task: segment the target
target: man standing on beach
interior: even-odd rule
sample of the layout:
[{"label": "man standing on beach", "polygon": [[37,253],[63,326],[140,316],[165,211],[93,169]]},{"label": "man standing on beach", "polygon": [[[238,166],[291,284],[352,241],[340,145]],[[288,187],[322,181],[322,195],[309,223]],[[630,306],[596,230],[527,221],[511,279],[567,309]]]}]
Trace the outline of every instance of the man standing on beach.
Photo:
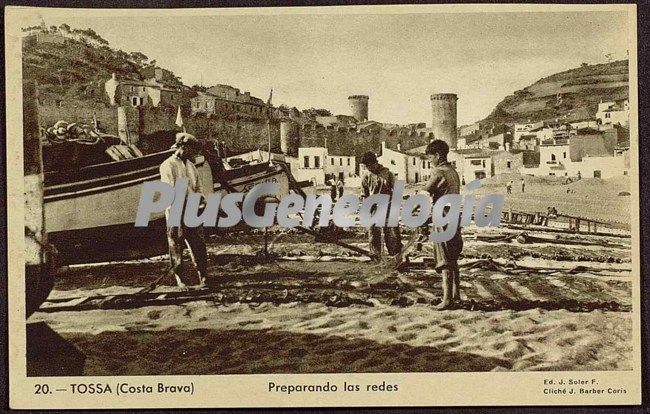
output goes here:
[{"label": "man standing on beach", "polygon": [[525,191],[525,181],[523,177],[521,179],[521,192],[524,193]]},{"label": "man standing on beach", "polygon": [[[362,177],[362,196],[365,197],[376,194],[387,194],[392,196],[395,181],[394,176],[390,170],[379,163],[374,153],[369,151],[363,154],[359,163],[364,164],[368,172]],[[369,231],[370,247],[370,252],[377,260],[381,260],[382,252],[382,230],[387,250],[389,255],[394,256],[401,253],[402,246],[400,230],[398,226],[392,227],[384,226],[383,228],[372,226]]]},{"label": "man standing on beach", "polygon": [[[167,231],[171,268],[179,288],[187,288],[181,277],[182,257],[186,241],[189,246],[192,259],[199,274],[199,286],[204,286],[207,272],[207,254],[204,235],[202,226],[195,227],[173,226],[168,226]],[[176,134],[176,143],[171,147],[177,150],[161,164],[160,169],[161,181],[175,187],[177,179],[188,178],[188,192],[199,193],[203,192],[198,170],[194,164],[195,160],[201,149],[200,142],[192,135],[184,132]],[[170,207],[165,212],[167,220],[169,220]]]},{"label": "man standing on beach", "polygon": [[[443,301],[436,307],[440,309],[447,309],[455,302],[460,301],[460,285],[458,261],[463,245],[460,226],[458,226],[455,235],[446,242],[434,243],[435,270],[442,275]],[[426,147],[426,153],[430,158],[434,168],[430,179],[423,188],[432,198],[433,205],[443,196],[449,194],[459,194],[460,186],[460,177],[453,167],[447,160],[449,149],[448,144],[441,140],[434,140]]]},{"label": "man standing on beach", "polygon": [[337,198],[337,185],[334,176],[331,176],[329,180],[327,182],[329,186],[330,190],[330,196],[333,202],[335,202]]},{"label": "man standing on beach", "polygon": [[507,194],[511,194],[512,190],[513,181],[511,180],[506,184],[506,188]]}]

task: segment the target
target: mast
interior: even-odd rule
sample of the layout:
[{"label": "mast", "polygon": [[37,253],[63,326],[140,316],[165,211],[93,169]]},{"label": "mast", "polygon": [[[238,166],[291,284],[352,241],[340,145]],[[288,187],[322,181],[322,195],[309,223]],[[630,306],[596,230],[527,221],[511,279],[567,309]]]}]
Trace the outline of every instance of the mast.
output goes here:
[{"label": "mast", "polygon": [[271,158],[271,104],[273,89],[271,88],[270,94],[267,103],[267,127],[268,149],[268,159],[269,165],[273,165]]}]

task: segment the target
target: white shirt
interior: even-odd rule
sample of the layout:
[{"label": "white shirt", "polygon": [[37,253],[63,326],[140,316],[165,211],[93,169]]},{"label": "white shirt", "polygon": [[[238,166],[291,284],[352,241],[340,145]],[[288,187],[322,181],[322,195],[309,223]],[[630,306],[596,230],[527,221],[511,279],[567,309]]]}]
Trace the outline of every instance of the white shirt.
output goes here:
[{"label": "white shirt", "polygon": [[[161,177],[161,181],[170,185],[174,186],[178,178],[187,178],[189,182],[188,185],[188,191],[196,193],[204,193],[198,170],[194,164],[189,160],[182,161],[175,152],[161,164],[159,169]],[[170,207],[165,212],[166,216],[168,216]]]}]

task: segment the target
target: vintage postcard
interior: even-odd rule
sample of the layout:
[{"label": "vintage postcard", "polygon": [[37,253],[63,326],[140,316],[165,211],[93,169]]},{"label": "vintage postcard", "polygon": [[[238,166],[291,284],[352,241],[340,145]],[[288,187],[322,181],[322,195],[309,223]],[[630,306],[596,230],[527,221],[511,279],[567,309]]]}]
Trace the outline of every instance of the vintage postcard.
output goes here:
[{"label": "vintage postcard", "polygon": [[449,5],[190,9],[84,9],[9,7],[5,9],[8,192],[10,407],[30,409],[543,405],[635,405],[641,402],[638,121],[636,7],[632,5]]}]

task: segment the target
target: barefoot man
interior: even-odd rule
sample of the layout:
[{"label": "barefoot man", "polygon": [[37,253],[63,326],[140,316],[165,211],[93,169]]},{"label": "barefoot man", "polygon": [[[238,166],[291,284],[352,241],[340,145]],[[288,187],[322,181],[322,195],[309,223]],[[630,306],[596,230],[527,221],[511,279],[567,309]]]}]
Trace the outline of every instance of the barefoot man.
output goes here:
[{"label": "barefoot man", "polygon": [[[451,306],[453,302],[460,301],[460,287],[458,259],[463,247],[463,243],[459,227],[453,238],[445,242],[439,243],[434,243],[434,256],[436,261],[435,270],[442,274],[443,301],[438,305],[438,309],[445,309]],[[434,168],[430,179],[423,190],[430,194],[433,203],[446,194],[459,194],[460,186],[460,179],[454,168],[447,160],[449,149],[448,145],[442,140],[434,140],[426,147],[426,153],[430,158]]]},{"label": "barefoot man", "polygon": [[[171,270],[175,276],[178,287],[187,288],[181,277],[182,259],[185,243],[189,246],[192,259],[199,274],[199,286],[204,286],[207,267],[207,255],[204,235],[202,226],[192,227],[182,226],[168,226],[167,233],[171,266]],[[199,141],[193,135],[186,133],[177,133],[176,138],[176,143],[171,147],[176,149],[175,153],[165,160],[160,167],[161,181],[173,186],[180,177],[189,179],[188,192],[203,193],[203,189],[201,183],[198,170],[194,164],[195,159],[201,148]],[[170,211],[169,207],[165,213],[168,220]]]}]

